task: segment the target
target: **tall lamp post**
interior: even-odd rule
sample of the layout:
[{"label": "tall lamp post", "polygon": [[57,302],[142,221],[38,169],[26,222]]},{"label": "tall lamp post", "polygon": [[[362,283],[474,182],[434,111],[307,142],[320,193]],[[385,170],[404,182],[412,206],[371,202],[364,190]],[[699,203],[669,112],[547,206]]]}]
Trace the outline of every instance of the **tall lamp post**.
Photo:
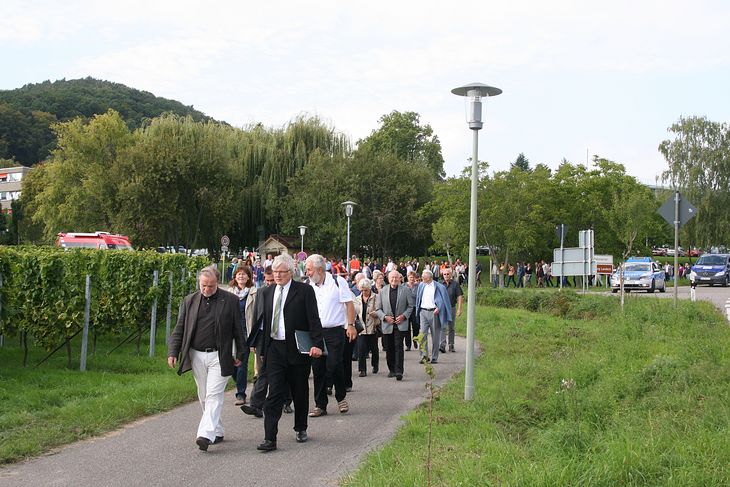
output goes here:
[{"label": "tall lamp post", "polygon": [[478,83],[472,83],[451,90],[454,95],[467,97],[469,105],[467,115],[467,120],[469,127],[473,132],[473,143],[471,177],[470,226],[469,251],[467,316],[467,340],[465,374],[465,400],[472,400],[474,389],[474,351],[476,284],[476,245],[477,223],[477,193],[478,171],[478,132],[482,127],[482,106],[481,97],[487,97],[496,96],[502,93],[501,89]]},{"label": "tall lamp post", "polygon": [[350,274],[350,219],[353,213],[353,208],[356,203],[352,201],[348,201],[341,203],[345,208],[345,214],[347,218],[347,235],[346,254],[345,258],[348,277]]},{"label": "tall lamp post", "polygon": [[305,233],[308,227],[303,225],[298,227],[300,231],[301,238],[301,242],[300,253],[303,253],[303,241]]}]

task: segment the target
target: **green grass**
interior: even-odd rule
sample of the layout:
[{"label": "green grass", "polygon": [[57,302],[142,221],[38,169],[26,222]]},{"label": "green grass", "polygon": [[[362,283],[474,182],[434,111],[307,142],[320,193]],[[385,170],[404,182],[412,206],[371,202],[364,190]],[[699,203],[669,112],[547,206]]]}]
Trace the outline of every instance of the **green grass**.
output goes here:
[{"label": "green grass", "polygon": [[[676,314],[669,300],[629,299],[623,316],[610,297],[572,295],[555,305],[541,304],[542,314],[516,309],[477,307],[477,337],[484,351],[475,366],[475,396],[472,402],[463,401],[463,374],[439,391],[433,414],[432,485],[513,485],[536,486],[574,485],[597,486],[634,485],[705,486],[730,485],[730,330],[724,318],[708,303],[681,302]],[[342,481],[345,486],[426,485],[428,408],[426,404],[405,417],[405,424],[387,446],[369,455],[358,471]],[[567,320],[555,315],[586,316],[592,308],[592,319]],[[537,303],[545,298],[527,296]]]},{"label": "green grass", "polygon": [[0,348],[0,451],[0,464],[13,462],[48,451],[57,446],[110,431],[138,418],[168,410],[176,406],[196,399],[195,385],[191,373],[180,376],[166,365],[166,347],[160,339],[156,345],[157,354],[153,359],[147,356],[148,339],[143,340],[141,356],[137,355],[133,345],[127,345],[110,354],[106,354],[116,343],[112,341],[100,341],[96,355],[89,355],[86,372],[79,372],[79,343],[74,341],[74,370],[67,369],[64,348],[43,365],[35,366],[47,353],[41,349],[31,347],[29,367],[22,367],[22,351],[17,345],[17,339],[6,339],[5,347]]}]

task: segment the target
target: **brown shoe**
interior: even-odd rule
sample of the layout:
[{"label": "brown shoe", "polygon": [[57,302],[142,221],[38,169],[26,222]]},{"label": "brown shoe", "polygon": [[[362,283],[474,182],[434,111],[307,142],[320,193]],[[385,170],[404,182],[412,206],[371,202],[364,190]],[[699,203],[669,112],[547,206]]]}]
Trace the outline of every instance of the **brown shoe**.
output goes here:
[{"label": "brown shoe", "polygon": [[314,409],[309,412],[308,416],[311,417],[318,417],[322,416],[327,415],[327,413],[326,409],[318,408],[320,407],[315,407]]}]

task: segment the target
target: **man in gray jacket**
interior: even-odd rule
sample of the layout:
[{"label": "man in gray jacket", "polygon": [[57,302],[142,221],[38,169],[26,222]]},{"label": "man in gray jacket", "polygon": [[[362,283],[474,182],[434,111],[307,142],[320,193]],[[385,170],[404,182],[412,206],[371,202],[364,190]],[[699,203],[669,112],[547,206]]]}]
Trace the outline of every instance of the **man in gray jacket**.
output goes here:
[{"label": "man in gray jacket", "polygon": [[388,275],[389,286],[382,289],[377,298],[377,313],[382,322],[382,330],[386,352],[386,360],[389,370],[388,377],[395,377],[398,381],[402,380],[404,371],[404,339],[409,330],[409,318],[414,309],[413,295],[411,291],[401,284],[402,276],[397,270],[392,270]]},{"label": "man in gray jacket", "polygon": [[[179,364],[178,372],[179,376],[191,369],[197,386],[199,400],[203,410],[203,414],[198,427],[196,443],[200,450],[207,451],[209,445],[223,442],[224,430],[221,419],[225,387],[236,366],[240,365],[244,349],[244,327],[239,309],[238,299],[234,294],[218,289],[219,272],[213,267],[206,267],[199,272],[199,291],[185,297],[180,306],[177,323],[168,341],[168,365],[172,368]],[[232,345],[235,339],[237,358],[233,358]]]}]

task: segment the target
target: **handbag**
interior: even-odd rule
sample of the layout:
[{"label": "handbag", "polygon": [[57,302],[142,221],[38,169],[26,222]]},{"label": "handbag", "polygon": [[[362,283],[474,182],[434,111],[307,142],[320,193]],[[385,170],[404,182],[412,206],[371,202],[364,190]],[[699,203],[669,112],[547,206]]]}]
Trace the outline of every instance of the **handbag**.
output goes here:
[{"label": "handbag", "polygon": [[359,334],[363,332],[364,330],[364,326],[359,316],[357,316],[355,322],[355,326],[357,334]]}]

